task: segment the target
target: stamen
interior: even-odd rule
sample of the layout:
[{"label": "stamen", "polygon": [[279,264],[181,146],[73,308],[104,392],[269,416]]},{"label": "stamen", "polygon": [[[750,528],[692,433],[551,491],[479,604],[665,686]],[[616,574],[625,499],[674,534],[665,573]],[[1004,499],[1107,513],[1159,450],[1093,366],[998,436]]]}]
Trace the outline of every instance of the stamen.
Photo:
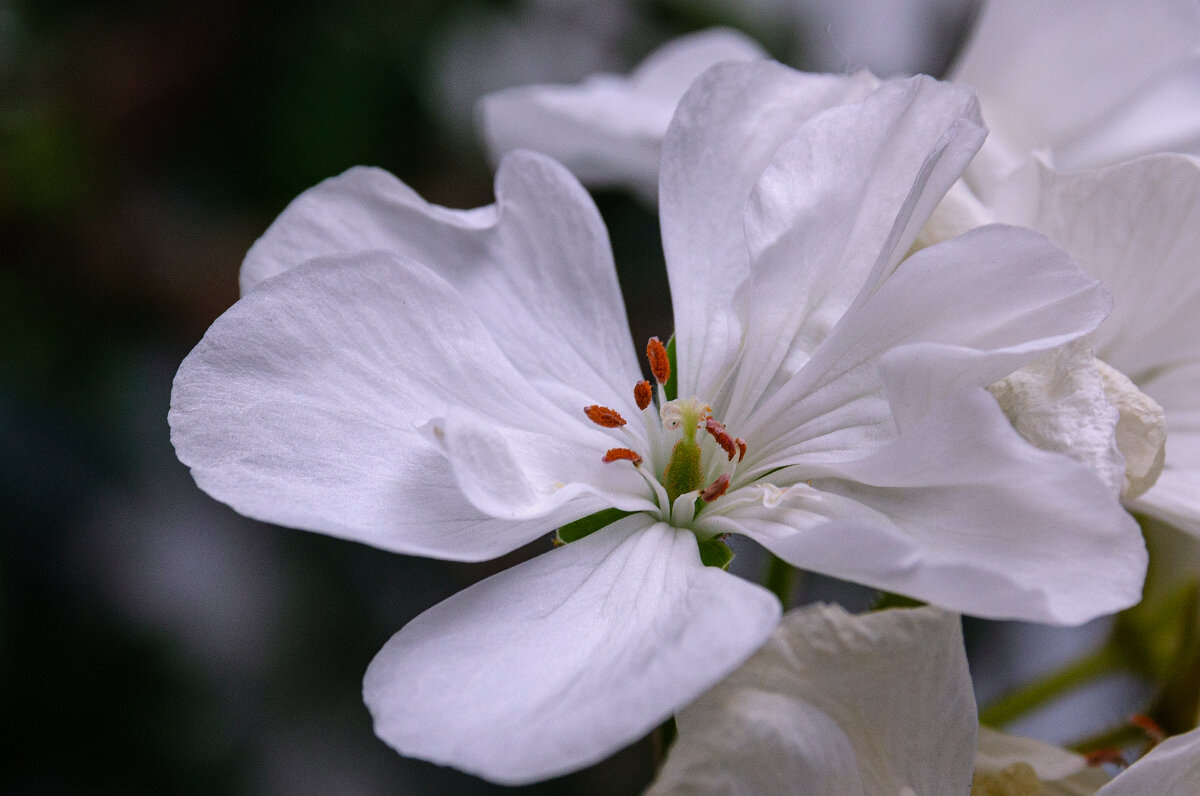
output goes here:
[{"label": "stamen", "polygon": [[625,425],[626,421],[616,410],[598,405],[591,405],[584,408],[584,412],[589,419],[596,424],[606,428],[617,428]]},{"label": "stamen", "polygon": [[1142,730],[1152,744],[1157,744],[1163,741],[1167,737],[1166,733],[1156,721],[1147,714],[1133,714],[1129,719],[1130,724]]},{"label": "stamen", "polygon": [[[727,454],[728,460],[732,461],[734,457],[738,452],[738,447],[735,442],[728,434],[723,424],[710,417],[705,422],[705,429],[715,439],[717,443]],[[744,455],[744,442],[741,447]]]},{"label": "stamen", "polygon": [[702,491],[700,495],[701,500],[709,504],[724,495],[728,488],[730,483],[730,478],[728,474],[723,474],[717,478],[714,482]]},{"label": "stamen", "polygon": [[747,450],[747,445],[744,439],[740,438],[735,438],[734,442],[737,446],[739,450],[738,462],[740,463],[745,457]]},{"label": "stamen", "polygon": [[670,365],[666,347],[657,337],[651,337],[647,344],[646,353],[654,378],[660,384],[665,384],[670,378]]},{"label": "stamen", "polygon": [[645,380],[641,380],[635,385],[634,392],[635,401],[640,411],[644,410],[650,405],[653,395],[650,383]]},{"label": "stamen", "polygon": [[642,461],[642,457],[636,452],[628,448],[614,448],[609,450],[603,455],[602,462],[609,463],[619,461],[629,461],[633,463],[635,467],[640,465]]}]

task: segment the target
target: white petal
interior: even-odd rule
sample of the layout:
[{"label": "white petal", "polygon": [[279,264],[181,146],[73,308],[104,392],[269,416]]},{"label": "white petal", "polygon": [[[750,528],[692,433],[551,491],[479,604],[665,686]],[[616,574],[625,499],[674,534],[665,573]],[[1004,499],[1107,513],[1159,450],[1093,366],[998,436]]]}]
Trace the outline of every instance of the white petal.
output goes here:
[{"label": "white petal", "polygon": [[864,99],[879,82],[866,72],[850,76],[803,74],[771,61],[721,64],[702,75],[683,98],[664,140],[660,192],[662,233],[674,309],[680,396],[702,394],[723,376],[741,342],[741,328],[732,307],[733,291],[749,271],[748,251],[743,227],[744,209],[753,186],[779,146],[791,137],[803,122],[824,109]]},{"label": "white petal", "polygon": [[1099,170],[1060,174],[1041,164],[1023,170],[1003,187],[996,199],[996,211],[1003,219],[1035,228],[1067,251],[1089,275],[1100,279],[1116,300],[1112,314],[1093,336],[1098,356],[1127,376],[1164,409],[1168,433],[1165,474],[1137,505],[1142,509],[1200,532],[1200,502],[1195,497],[1195,485],[1200,482],[1200,449],[1188,443],[1186,435],[1200,433],[1200,315],[1200,280],[1195,279],[1195,252],[1200,250],[1200,161],[1181,155],[1158,155]]},{"label": "white petal", "polygon": [[1128,499],[1138,497],[1154,486],[1164,468],[1166,433],[1164,411],[1154,400],[1140,390],[1123,374],[1097,359],[1098,369],[1103,381],[1103,388],[1106,399],[1118,412],[1119,419],[1115,431],[1117,445],[1125,459],[1124,482],[1121,495]]},{"label": "white petal", "polygon": [[939,203],[921,231],[913,245],[914,249],[921,249],[950,239],[978,227],[992,223],[996,220],[992,211],[981,202],[963,179],[953,184]]},{"label": "white petal", "polygon": [[1200,154],[1200,58],[1192,57],[1155,76],[1102,122],[1054,152],[1054,162],[1061,169],[1078,169],[1117,163],[1157,152],[1174,152]]},{"label": "white petal", "polygon": [[1139,600],[1147,558],[1138,526],[1091,471],[1065,457],[1037,450],[1019,437],[990,396],[982,390],[962,390],[941,401],[895,441],[858,461],[788,468],[771,477],[780,487],[808,479],[819,495],[804,494],[776,506],[747,504],[709,520],[705,530],[746,534],[794,565],[910,596],[965,614],[1072,625],[1130,606]]},{"label": "white petal", "polygon": [[637,515],[492,577],[431,608],[395,635],[374,659],[364,680],[364,698],[373,715],[377,734],[400,753],[450,765],[501,783],[518,784],[548,778],[596,762],[643,735],[743,662],[765,640],[779,619],[779,603],[768,591],[700,562],[694,535]]},{"label": "white petal", "polygon": [[659,165],[662,141],[676,106],[691,82],[708,68],[723,61],[760,59],[766,55],[760,46],[745,35],[729,29],[712,29],[674,39],[650,54],[628,78],[599,74],[575,86],[534,85],[510,89],[483,96],[476,110],[484,138],[493,160],[514,149],[530,149],[548,154],[571,169],[585,184],[627,186],[652,203],[657,201]]},{"label": "white petal", "polygon": [[247,254],[242,273],[243,292],[250,291],[263,280],[317,256],[383,250],[416,260],[451,282],[522,374],[545,385],[561,384],[573,391],[570,405],[596,403],[632,410],[631,386],[641,378],[604,225],[589,195],[561,165],[534,153],[516,153],[504,159],[496,176],[497,204],[464,212],[429,204],[392,175],[377,169],[356,168],[314,187],[294,200]]},{"label": "white petal", "polygon": [[[181,366],[174,383],[169,419],[176,452],[205,491],[250,517],[366,542],[389,550],[459,559],[488,558],[513,549],[560,524],[601,507],[591,499],[532,524],[495,521],[470,507],[454,485],[449,465],[416,431],[451,401],[472,405],[498,422],[536,425],[548,421],[586,443],[590,429],[564,416],[514,370],[455,291],[443,279],[417,264],[378,251],[343,259],[317,259],[259,286],[218,319]],[[605,436],[592,434],[590,457],[604,450]]]},{"label": "white petal", "polygon": [[766,794],[798,792],[833,795],[967,793],[971,777],[977,716],[958,618],[935,609],[893,610],[855,617],[835,606],[818,606],[789,613],[766,646],[739,669],[677,716],[679,736],[650,794],[691,793]]},{"label": "white petal", "polygon": [[1116,431],[1120,414],[1106,397],[1105,382],[1087,340],[1079,340],[1052,352],[987,387],[1018,432],[1027,440],[1040,449],[1063,454],[1090,467],[1115,495],[1120,495],[1126,484],[1126,461],[1118,447]]},{"label": "white petal", "polygon": [[1045,781],[1063,779],[1085,769],[1088,763],[1084,756],[1068,751],[1060,747],[1030,738],[1010,734],[980,726],[975,768],[983,770],[1001,770],[1015,763],[1026,763],[1032,767],[1038,778]]},{"label": "white petal", "polygon": [[566,504],[582,496],[601,498],[604,504],[630,511],[655,511],[658,507],[652,488],[631,462],[603,462],[604,451],[614,447],[627,447],[628,441],[617,435],[608,436],[590,428],[591,435],[582,435],[570,424],[517,425],[508,417],[489,416],[460,406],[450,407],[445,416],[433,420],[426,431],[446,455],[460,489],[473,506],[491,516],[513,519],[532,519],[559,514]]},{"label": "white petal", "polygon": [[1063,249],[1092,277],[1100,280],[1115,298],[1113,314],[1095,335],[1097,356],[1141,384],[1147,374],[1175,363],[1200,361],[1200,314],[1194,311],[1200,300],[1200,280],[1195,279],[1195,252],[1200,250],[1200,161],[1181,155],[1157,155],[1103,169],[1059,174],[1042,163],[1030,164],[1001,189],[993,205],[998,219],[1038,230]]},{"label": "white petal", "polygon": [[1200,362],[1192,361],[1161,370],[1143,381],[1142,387],[1163,406],[1167,428],[1166,456],[1163,471],[1149,492],[1131,502],[1134,508],[1165,520],[1200,537],[1200,399]]},{"label": "white petal", "polygon": [[746,235],[750,249],[751,270],[736,296],[747,334],[724,421],[740,428],[772,381],[786,380],[813,352],[860,293],[868,293],[894,269],[949,186],[953,184],[982,141],[984,131],[978,125],[978,107],[972,93],[962,87],[921,77],[885,83],[863,102],[828,110],[805,124],[797,134],[781,146],[755,186],[746,210]]},{"label": "white petal", "polygon": [[[1131,510],[1147,513],[1187,531],[1196,536],[1200,536],[1200,467],[1182,468],[1166,467],[1162,472],[1153,488],[1143,496],[1129,502]],[[1194,450],[1200,450],[1200,435],[1191,435],[1185,440],[1173,435],[1169,439],[1168,448],[1173,451],[1182,445],[1187,445]]]},{"label": "white petal", "polygon": [[1167,739],[1097,792],[1097,796],[1143,796],[1147,794],[1192,794],[1200,792],[1200,728],[1184,734]]},{"label": "white petal", "polygon": [[[746,466],[761,472],[814,457],[852,457],[893,437],[892,425],[908,428],[944,396],[963,386],[986,386],[1039,357],[1044,352],[1093,330],[1110,306],[1102,290],[1041,236],[1018,228],[990,225],[913,254],[874,291],[866,290],[801,370],[755,410],[747,424],[738,427],[750,445]],[[906,391],[903,402],[883,393],[881,377],[886,374]]]},{"label": "white petal", "polygon": [[1029,4],[989,1],[968,45],[952,72],[953,78],[966,83],[979,91],[989,126],[1000,128],[1027,152],[1043,146],[1058,146],[1091,129],[1110,111],[1165,68],[1186,57],[1200,41],[1200,15],[1195,4],[1184,0],[1145,3],[1138,0],[1112,0],[1099,5],[1088,0],[1067,0],[1063,2]]}]

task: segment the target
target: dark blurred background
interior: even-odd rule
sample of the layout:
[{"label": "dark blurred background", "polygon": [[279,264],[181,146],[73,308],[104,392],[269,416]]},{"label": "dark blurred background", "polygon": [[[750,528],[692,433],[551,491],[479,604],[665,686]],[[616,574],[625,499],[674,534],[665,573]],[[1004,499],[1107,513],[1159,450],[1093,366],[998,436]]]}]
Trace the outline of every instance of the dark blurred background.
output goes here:
[{"label": "dark blurred background", "polygon": [[[0,714],[14,736],[0,772],[0,792],[19,794],[303,794],[482,793],[503,790],[452,771],[398,757],[374,737],[360,694],[361,673],[390,634],[437,600],[547,544],[487,565],[460,565],[398,556],[351,543],[248,521],[201,493],[171,452],[166,417],[173,371],[214,318],[237,299],[237,273],[244,252],[290,199],[310,185],[356,164],[382,165],[437,203],[467,208],[491,202],[491,171],[471,126],[473,102],[484,91],[527,82],[572,82],[597,70],[624,71],[673,35],[717,24],[741,27],[791,65],[832,72],[869,66],[881,74],[943,71],[966,32],[973,4],[951,0],[843,4],[797,0],[624,2],[435,0],[161,3],[0,0],[0,507]],[[672,331],[655,214],[620,193],[596,196],[610,229],[637,339]],[[530,793],[636,793],[652,776],[650,745],[644,742],[585,772],[525,790]]]}]

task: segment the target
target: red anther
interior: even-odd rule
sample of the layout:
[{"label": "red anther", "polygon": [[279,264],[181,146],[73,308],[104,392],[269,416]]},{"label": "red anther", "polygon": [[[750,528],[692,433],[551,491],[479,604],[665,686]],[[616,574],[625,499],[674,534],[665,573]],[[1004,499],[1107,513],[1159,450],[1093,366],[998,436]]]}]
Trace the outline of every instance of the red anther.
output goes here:
[{"label": "red anther", "polygon": [[635,385],[634,392],[635,401],[640,411],[644,410],[650,405],[653,395],[650,383],[645,380],[641,380]]},{"label": "red anther", "polygon": [[747,451],[747,445],[744,439],[739,437],[734,440],[734,442],[737,446],[739,450],[738,462],[740,463],[744,458]]},{"label": "red anther", "polygon": [[625,448],[614,448],[608,450],[604,455],[602,461],[606,463],[610,463],[616,461],[630,461],[636,466],[640,465],[642,461],[642,457],[636,452],[631,449]]},{"label": "red anther", "polygon": [[665,345],[656,337],[651,337],[647,343],[646,354],[654,377],[659,384],[665,384],[670,376],[670,366],[668,354]]},{"label": "red anther", "polygon": [[1095,767],[1108,763],[1112,763],[1124,768],[1128,768],[1129,764],[1119,749],[1111,748],[1104,748],[1088,752],[1085,756],[1088,766]]},{"label": "red anther", "polygon": [[615,428],[620,427],[626,424],[625,420],[616,410],[598,405],[591,405],[584,408],[584,412],[589,419],[596,424],[606,428]]},{"label": "red anther", "polygon": [[1129,723],[1142,730],[1146,734],[1150,741],[1156,744],[1162,742],[1167,737],[1166,733],[1156,721],[1146,714],[1137,713],[1129,717]]},{"label": "red anther", "polygon": [[719,446],[727,453],[728,460],[732,461],[738,450],[733,439],[729,436],[726,430],[722,424],[714,419],[710,417],[705,422],[705,428],[716,441]]},{"label": "red anther", "polygon": [[723,495],[728,489],[730,482],[730,478],[728,474],[723,474],[717,478],[714,482],[702,491],[700,495],[701,500],[707,503],[711,503]]}]

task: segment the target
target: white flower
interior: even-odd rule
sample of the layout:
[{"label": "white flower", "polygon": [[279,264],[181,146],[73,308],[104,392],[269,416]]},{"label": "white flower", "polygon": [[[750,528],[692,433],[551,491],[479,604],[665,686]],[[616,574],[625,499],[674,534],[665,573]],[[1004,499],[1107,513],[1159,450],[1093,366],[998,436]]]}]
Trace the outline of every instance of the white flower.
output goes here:
[{"label": "white flower", "polygon": [[1041,151],[1056,168],[1069,169],[1106,165],[1156,151],[1200,152],[1200,6],[1192,0],[1113,0],[1099,4],[1085,0],[1037,0],[1033,2],[988,2],[949,78],[967,83],[978,90],[990,136],[979,159],[968,171],[968,179],[979,195],[990,197],[990,184],[995,184],[1034,151]]},{"label": "white flower", "polygon": [[1200,793],[1200,729],[1168,739],[1114,778],[1088,765],[1084,757],[1056,746],[979,727],[958,617],[932,608],[899,609],[854,616],[835,606],[815,606],[787,613],[768,643],[741,667],[677,715],[678,737],[647,796],[717,792],[729,796],[771,796],[795,793],[800,782],[806,794],[878,796],[969,793],[973,796],[1132,796]]},{"label": "white flower", "polygon": [[[1032,2],[988,2],[948,77],[978,90],[990,135],[979,157],[966,172],[973,191],[984,198],[1035,150],[1060,170],[1112,164],[1146,154],[1169,151],[1200,154],[1200,7],[1192,0],[1114,0],[1100,4],[1083,0],[1036,0]],[[480,106],[481,127],[493,157],[521,146],[555,155],[589,185],[626,185],[652,201],[658,164],[657,149],[675,105],[689,84],[708,66],[728,59],[749,60],[763,55],[754,41],[734,32],[717,30],[683,37],[664,46],[627,79],[604,75],[575,86],[530,86],[486,96]]]},{"label": "white flower", "polygon": [[712,65],[728,60],[749,60],[765,58],[765,51],[750,38],[733,30],[716,28],[672,40],[649,55],[628,77],[597,73],[576,86],[531,85],[494,92],[483,97],[477,107],[478,123],[492,159],[498,161],[503,154],[518,149],[530,149],[548,154],[568,167],[586,185],[627,187],[651,204],[657,201],[659,164],[662,142],[678,102],[692,81]]},{"label": "white flower", "polygon": [[1191,794],[1200,792],[1200,729],[1169,738],[1158,745],[1128,768],[1111,778],[1101,770],[1087,767],[1084,757],[1045,743],[980,727],[973,796],[1143,796],[1150,794]]},{"label": "white flower", "polygon": [[932,608],[896,609],[853,617],[839,607],[818,605],[788,613],[768,643],[744,665],[677,715],[678,736],[648,796],[709,793],[730,796],[773,796],[800,792],[822,796],[965,794],[970,791],[978,720],[958,616]]},{"label": "white flower", "polygon": [[[729,532],[747,535],[794,564],[983,616],[1075,624],[1137,602],[1147,557],[1136,525],[1088,468],[1022,441],[983,386],[1093,329],[1108,309],[1105,294],[1038,234],[994,225],[905,257],[928,215],[983,139],[974,98],[967,90],[923,78],[886,84],[861,103],[816,113],[867,91],[860,79],[805,76],[768,62],[724,64],[705,74],[684,99],[664,143],[661,218],[676,322],[677,399],[651,404],[637,364],[602,222],[583,188],[557,163],[526,152],[506,157],[497,176],[497,205],[465,212],[431,206],[385,172],[357,168],[298,197],[248,253],[242,276],[245,297],[216,322],[178,371],[170,416],[174,445],[202,488],[249,516],[416,554],[471,561],[498,556],[571,522],[613,509],[629,514],[584,538],[485,580],[423,613],[388,642],[367,672],[364,693],[381,737],[401,752],[516,784],[588,765],[646,732],[744,661],[769,635],[780,609],[769,592],[702,563],[697,543]],[[654,371],[664,377],[663,352],[651,345]]]},{"label": "white flower", "polygon": [[971,796],[1082,796],[1094,793],[1112,778],[1102,769],[1090,767],[1085,757],[1057,746],[1033,739],[1009,734],[981,726],[979,730]]}]

